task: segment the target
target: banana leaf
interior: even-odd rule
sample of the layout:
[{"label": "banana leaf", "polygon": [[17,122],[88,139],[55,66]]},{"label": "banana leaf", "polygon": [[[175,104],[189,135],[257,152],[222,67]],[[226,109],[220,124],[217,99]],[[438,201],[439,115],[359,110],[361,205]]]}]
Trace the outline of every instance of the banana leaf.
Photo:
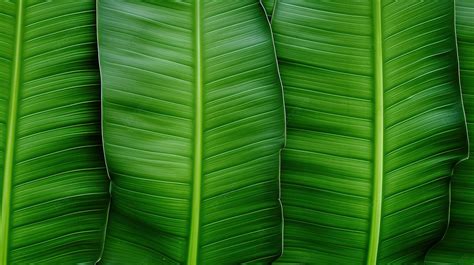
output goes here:
[{"label": "banana leaf", "polygon": [[280,153],[284,140],[284,112],[281,86],[278,75],[269,26],[259,1],[158,1],[148,2],[101,0],[98,4],[99,57],[103,88],[103,131],[106,159],[111,179],[111,193],[112,199],[102,264],[235,264],[247,262],[270,262],[281,253],[281,205],[279,201],[279,169]]},{"label": "banana leaf", "polygon": [[449,181],[453,166],[467,155],[466,128],[461,101],[456,58],[453,1],[321,1],[281,0],[276,3],[272,21],[275,43],[284,90],[287,120],[287,144],[282,154],[282,199],[284,210],[284,251],[277,263],[306,264],[408,264],[422,261],[427,250],[442,237],[448,220],[449,196]]},{"label": "banana leaf", "polygon": [[[474,166],[473,151],[471,146],[470,151],[470,158],[466,161],[461,162],[455,169],[451,185],[451,203],[449,228],[443,240],[432,249],[427,255],[425,264],[474,264]],[[469,134],[469,138],[471,145],[474,141],[473,133],[474,131],[474,80],[474,1],[466,0],[456,0],[456,19],[457,39],[460,69],[461,84]]]},{"label": "banana leaf", "polygon": [[100,129],[100,93],[95,32],[95,1],[19,1],[0,1],[0,168],[1,172],[0,245],[0,264],[92,264],[99,259],[103,238],[108,200],[108,183],[101,144]]}]

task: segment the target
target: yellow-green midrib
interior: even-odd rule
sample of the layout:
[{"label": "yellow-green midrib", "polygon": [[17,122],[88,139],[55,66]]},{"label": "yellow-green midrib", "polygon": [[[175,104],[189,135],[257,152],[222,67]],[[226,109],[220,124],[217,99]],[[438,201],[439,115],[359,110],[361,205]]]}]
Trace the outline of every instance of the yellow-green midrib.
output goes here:
[{"label": "yellow-green midrib", "polygon": [[201,5],[200,0],[196,0],[194,3],[194,26],[195,70],[195,101],[194,140],[193,165],[192,184],[191,220],[188,247],[187,265],[194,265],[198,263],[200,230],[201,194],[202,170],[202,163],[203,121],[203,96],[202,73],[202,62],[201,53],[202,49],[201,44]]},{"label": "yellow-green midrib", "polygon": [[383,103],[384,88],[383,67],[382,12],[381,0],[373,0],[373,17],[374,59],[374,147],[373,185],[372,196],[372,202],[371,219],[369,235],[369,242],[367,258],[367,264],[377,264],[378,251],[380,238],[383,192],[383,176],[384,154],[384,101]]},{"label": "yellow-green midrib", "polygon": [[17,1],[15,36],[15,41],[13,53],[13,65],[9,100],[5,147],[4,164],[2,195],[2,202],[0,226],[0,264],[3,265],[7,264],[8,260],[9,238],[10,225],[11,199],[14,161],[15,145],[16,127],[18,104],[21,75],[21,61],[24,9],[22,0]]}]

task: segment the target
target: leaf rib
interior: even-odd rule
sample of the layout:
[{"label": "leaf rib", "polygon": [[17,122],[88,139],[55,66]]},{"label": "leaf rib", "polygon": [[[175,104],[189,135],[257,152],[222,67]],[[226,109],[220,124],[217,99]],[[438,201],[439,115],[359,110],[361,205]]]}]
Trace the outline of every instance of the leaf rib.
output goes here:
[{"label": "leaf rib", "polygon": [[382,191],[383,187],[384,141],[384,106],[383,97],[384,93],[383,80],[383,64],[382,41],[382,13],[381,0],[375,0],[373,3],[373,17],[374,47],[375,51],[374,62],[374,67],[375,109],[374,144],[374,177],[372,197],[372,210],[371,217],[370,234],[367,264],[376,264],[377,262],[378,249],[380,237],[383,192]]},{"label": "leaf rib", "polygon": [[195,53],[195,84],[196,88],[195,93],[195,101],[194,142],[193,178],[191,210],[191,222],[188,246],[188,251],[187,264],[192,265],[197,264],[198,256],[199,231],[200,221],[201,188],[202,174],[202,128],[203,104],[202,77],[202,73],[201,69],[202,65],[201,52],[201,27],[200,23],[201,17],[200,8],[200,0],[195,0],[195,15],[194,20],[195,33],[194,37]]},{"label": "leaf rib", "polygon": [[15,40],[13,66],[13,73],[12,75],[10,97],[8,113],[7,134],[3,180],[2,201],[0,227],[0,242],[3,242],[0,252],[0,264],[7,264],[9,244],[9,226],[10,216],[12,179],[14,159],[14,152],[16,129],[18,102],[20,82],[21,66],[21,46],[23,27],[23,1],[19,0],[17,4],[17,11],[15,35]]}]

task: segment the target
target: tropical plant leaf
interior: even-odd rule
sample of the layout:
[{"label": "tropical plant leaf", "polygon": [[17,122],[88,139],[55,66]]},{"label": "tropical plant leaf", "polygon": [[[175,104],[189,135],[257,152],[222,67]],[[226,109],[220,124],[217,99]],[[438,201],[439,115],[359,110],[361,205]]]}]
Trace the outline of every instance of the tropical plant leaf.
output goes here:
[{"label": "tropical plant leaf", "polygon": [[281,206],[279,200],[279,155],[284,139],[284,123],[282,93],[273,52],[270,29],[259,1],[203,1],[179,2],[172,1],[144,2],[101,0],[98,7],[99,58],[102,72],[104,118],[103,123],[106,159],[111,178],[112,203],[107,232],[103,263],[136,264],[158,263],[217,264],[234,264],[252,261],[268,262],[276,258],[281,250]]},{"label": "tropical plant leaf", "polygon": [[406,264],[421,261],[429,247],[441,237],[447,223],[449,178],[453,165],[467,154],[466,133],[458,83],[454,33],[453,1],[331,1],[280,0],[276,3],[272,24],[285,95],[287,115],[287,145],[282,157],[282,199],[285,217],[283,257],[278,260],[283,263],[326,264]]},{"label": "tropical plant leaf", "polygon": [[[466,161],[461,162],[455,169],[451,185],[451,199],[450,222],[449,228],[443,240],[428,253],[426,259],[426,264],[474,264],[474,166],[473,151],[471,146],[470,153],[470,158]],[[456,22],[459,58],[461,83],[468,127],[470,143],[474,143],[474,139],[473,135],[474,129],[474,1],[466,0],[456,0]]]},{"label": "tropical plant leaf", "polygon": [[100,94],[95,35],[95,1],[24,1],[0,1],[0,167],[2,174],[1,189],[0,264],[79,264],[94,263],[99,257],[102,244],[108,197],[107,193],[108,185],[100,138]]}]

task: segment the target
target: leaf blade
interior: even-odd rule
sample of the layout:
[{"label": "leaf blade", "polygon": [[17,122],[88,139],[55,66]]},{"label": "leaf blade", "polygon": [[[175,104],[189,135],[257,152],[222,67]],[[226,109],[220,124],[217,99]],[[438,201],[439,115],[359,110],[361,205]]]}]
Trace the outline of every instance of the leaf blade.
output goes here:
[{"label": "leaf blade", "polygon": [[[266,18],[258,2],[244,1],[223,4],[217,2],[116,4],[112,1],[101,1],[99,7],[99,34],[101,69],[104,74],[104,130],[106,154],[112,178],[112,197],[116,199],[111,212],[111,223],[102,263],[113,263],[125,259],[130,262],[160,260],[166,263],[211,263],[247,262],[253,260],[271,261],[278,255],[281,247],[281,210],[278,200],[278,162],[284,134],[282,97]],[[128,244],[114,239],[120,234],[119,229],[126,229],[130,246],[136,249],[132,257],[117,257],[120,244]],[[192,207],[193,203],[199,203],[199,220]],[[196,30],[195,18],[199,18],[201,33]],[[190,238],[191,226],[198,237]],[[160,235],[158,239],[148,238],[148,234]],[[136,253],[151,253],[146,258]],[[136,242],[142,238],[144,242],[137,247]],[[134,222],[144,227],[126,225]],[[119,155],[127,149],[130,155]],[[201,124],[198,115],[202,111]],[[141,47],[135,49],[130,43]],[[152,102],[163,102],[164,106]],[[193,245],[198,249],[190,251]]]},{"label": "leaf blade", "polygon": [[[0,24],[2,29],[0,35],[1,73],[1,130],[1,162],[2,178],[2,220],[9,219],[9,223],[3,222],[1,245],[2,257],[0,263],[94,263],[99,257],[106,213],[107,197],[107,180],[100,138],[98,75],[95,44],[94,1],[84,1],[77,3],[59,3],[31,1],[1,2]],[[10,122],[5,122],[4,112],[16,119],[10,118]]]},{"label": "leaf blade", "polygon": [[[285,209],[285,249],[279,262],[336,263],[352,264],[369,263],[411,262],[420,261],[428,247],[439,238],[446,222],[448,177],[453,164],[465,155],[465,134],[456,75],[455,54],[451,44],[454,39],[452,28],[453,9],[450,3],[406,5],[395,1],[366,1],[362,3],[312,3],[288,0],[278,2],[272,22],[287,108],[288,134],[287,147],[283,152],[282,199]],[[382,60],[383,71],[377,71],[377,51]],[[378,151],[377,136],[383,136],[383,151]],[[383,165],[382,174],[374,174],[375,164]],[[381,11],[379,24],[374,17],[376,11]],[[379,202],[382,206],[379,212],[376,206]],[[419,236],[411,239],[410,232]],[[381,116],[383,121],[382,134],[380,123]],[[380,201],[373,194],[381,194]],[[383,94],[377,93],[382,85]],[[375,30],[381,26],[379,35]]]}]

